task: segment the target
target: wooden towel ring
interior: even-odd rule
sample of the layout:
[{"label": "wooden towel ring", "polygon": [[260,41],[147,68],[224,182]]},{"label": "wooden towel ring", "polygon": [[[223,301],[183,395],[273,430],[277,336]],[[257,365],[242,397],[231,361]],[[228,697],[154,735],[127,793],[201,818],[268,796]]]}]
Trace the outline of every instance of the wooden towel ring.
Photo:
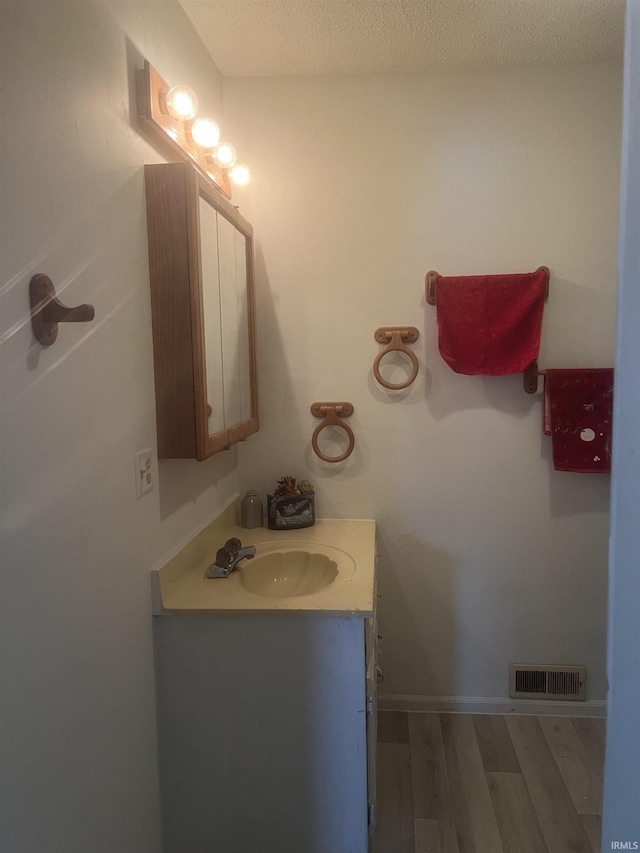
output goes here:
[{"label": "wooden towel ring", "polygon": [[[413,343],[419,338],[419,330],[414,327],[398,326],[400,327],[382,327],[376,330],[374,337],[380,343],[387,343],[386,347],[378,353],[373,365],[374,376],[378,383],[391,390],[402,390],[412,384],[416,379],[419,369],[418,359],[413,351],[407,347],[405,342]],[[406,381],[398,383],[390,383],[381,376],[379,368],[382,358],[389,353],[394,351],[402,352],[408,356],[412,364],[412,372]]]},{"label": "wooden towel ring", "polygon": [[[318,402],[311,405],[311,412],[314,416],[324,418],[316,428],[312,436],[312,447],[317,456],[324,461],[334,463],[343,461],[349,457],[354,449],[355,439],[352,429],[341,419],[352,415],[354,408],[350,402]],[[347,434],[349,443],[345,452],[339,456],[331,457],[323,453],[318,446],[318,438],[321,431],[327,426],[334,426],[341,427]]]}]

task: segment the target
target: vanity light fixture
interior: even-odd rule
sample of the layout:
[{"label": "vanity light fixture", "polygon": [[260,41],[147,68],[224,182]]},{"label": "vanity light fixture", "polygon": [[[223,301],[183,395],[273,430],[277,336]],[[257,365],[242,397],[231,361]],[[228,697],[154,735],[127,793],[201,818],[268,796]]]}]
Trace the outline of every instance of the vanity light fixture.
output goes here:
[{"label": "vanity light fixture", "polygon": [[227,198],[231,198],[231,180],[240,185],[248,183],[250,179],[249,169],[245,166],[234,167],[236,163],[236,150],[229,142],[220,142],[220,130],[216,122],[209,118],[197,118],[198,98],[188,86],[169,86],[152,66],[145,60],[144,67],[137,72],[138,115],[141,122],[170,156],[196,164],[202,173],[208,176],[216,186]]},{"label": "vanity light fixture", "polygon": [[217,146],[213,156],[216,163],[223,168],[231,169],[235,165],[237,158],[237,154],[234,146],[227,142],[220,142]]},{"label": "vanity light fixture", "polygon": [[165,100],[167,112],[176,119],[184,121],[188,121],[194,118],[197,113],[199,106],[197,97],[194,91],[186,86],[174,86],[167,92]]},{"label": "vanity light fixture", "polygon": [[231,168],[229,172],[229,177],[234,184],[242,186],[246,185],[250,182],[251,176],[249,167],[241,163],[236,163],[236,165]]},{"label": "vanity light fixture", "polygon": [[216,147],[220,138],[220,130],[218,124],[210,118],[199,118],[194,121],[188,131],[194,143],[205,149],[210,150]]}]

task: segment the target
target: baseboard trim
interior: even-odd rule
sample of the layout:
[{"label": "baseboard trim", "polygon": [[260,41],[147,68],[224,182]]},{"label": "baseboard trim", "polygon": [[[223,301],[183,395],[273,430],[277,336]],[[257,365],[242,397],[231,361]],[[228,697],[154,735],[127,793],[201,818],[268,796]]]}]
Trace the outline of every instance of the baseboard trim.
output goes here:
[{"label": "baseboard trim", "polygon": [[574,701],[530,700],[503,698],[431,696],[392,694],[378,694],[377,700],[378,710],[385,711],[391,710],[413,712],[463,713],[486,714],[516,714],[606,718],[607,702],[602,700]]}]

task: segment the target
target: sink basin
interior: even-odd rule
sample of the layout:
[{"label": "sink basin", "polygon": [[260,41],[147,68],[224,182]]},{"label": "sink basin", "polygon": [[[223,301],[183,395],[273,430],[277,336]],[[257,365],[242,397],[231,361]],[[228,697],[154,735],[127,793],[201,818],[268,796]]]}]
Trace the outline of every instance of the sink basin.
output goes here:
[{"label": "sink basin", "polygon": [[354,565],[352,559],[345,553],[336,548],[324,547],[311,550],[303,545],[297,547],[292,543],[291,547],[258,546],[256,558],[243,564],[240,573],[240,583],[248,591],[254,594],[271,598],[283,598],[309,595],[320,591],[331,585],[342,574],[349,575],[353,574]]}]

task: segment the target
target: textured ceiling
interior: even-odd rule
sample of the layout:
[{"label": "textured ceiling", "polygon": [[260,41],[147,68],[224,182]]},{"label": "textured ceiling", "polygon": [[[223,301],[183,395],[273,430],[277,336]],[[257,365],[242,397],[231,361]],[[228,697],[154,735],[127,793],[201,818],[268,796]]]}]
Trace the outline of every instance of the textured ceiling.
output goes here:
[{"label": "textured ceiling", "polygon": [[224,76],[263,76],[414,71],[429,68],[553,63],[615,58],[622,55],[625,0],[180,0],[182,5]]}]

